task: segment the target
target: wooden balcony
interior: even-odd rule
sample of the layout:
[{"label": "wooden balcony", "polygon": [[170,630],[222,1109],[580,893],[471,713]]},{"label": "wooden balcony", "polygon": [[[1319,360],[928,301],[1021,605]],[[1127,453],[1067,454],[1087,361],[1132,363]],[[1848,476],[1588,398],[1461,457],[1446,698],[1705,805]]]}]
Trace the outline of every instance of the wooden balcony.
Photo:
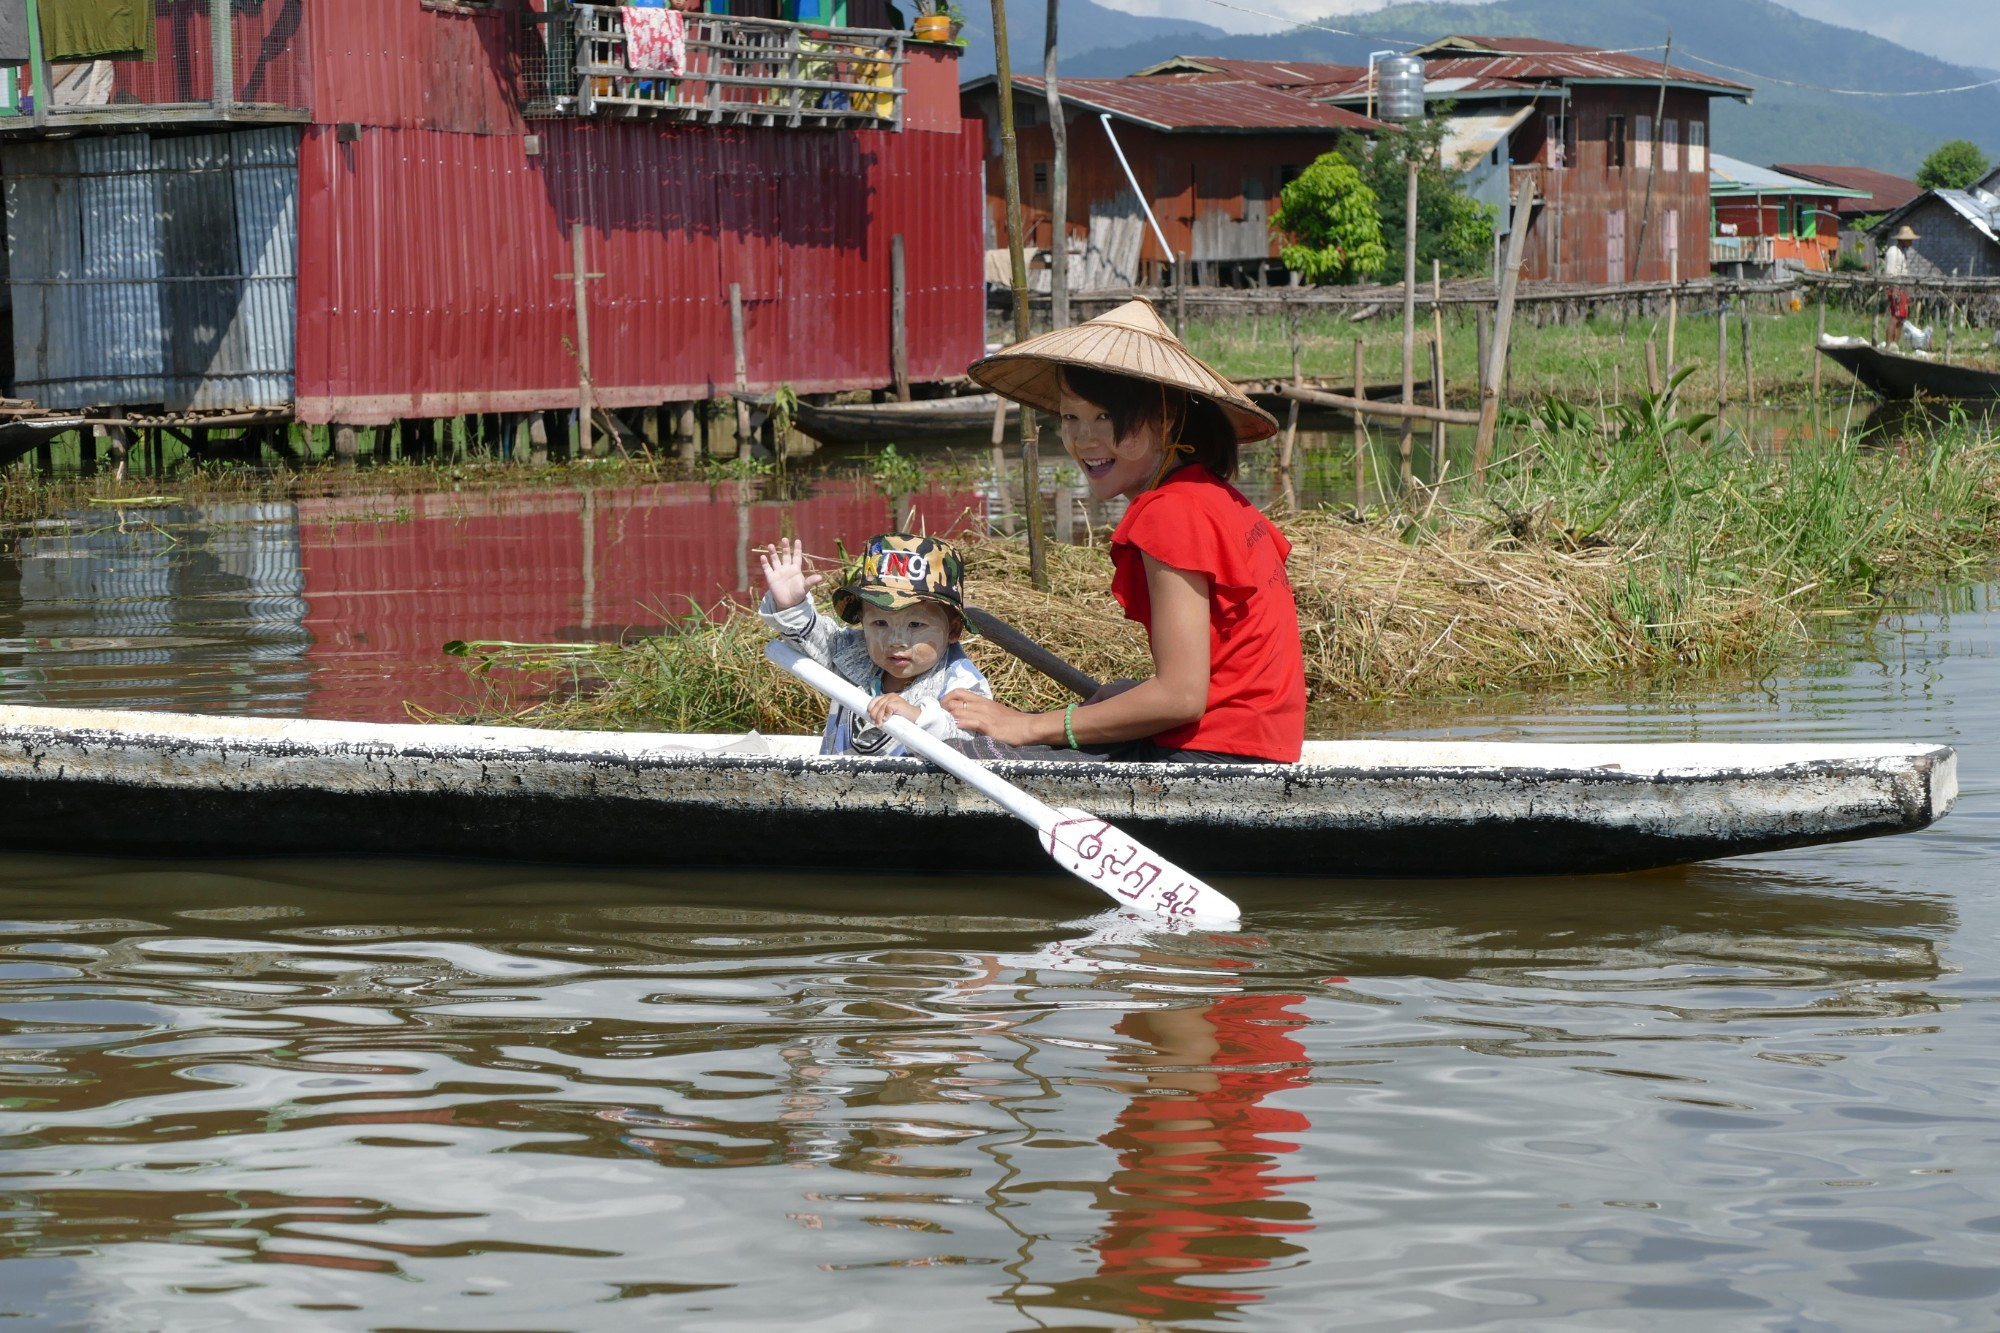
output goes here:
[{"label": "wooden balcony", "polygon": [[43,48],[35,0],[26,9],[31,59],[27,65],[0,71],[0,135],[16,137],[95,126],[215,125],[304,121],[309,115],[309,70],[302,0],[272,0],[253,6],[222,0],[157,0],[153,7],[153,59],[68,60]]},{"label": "wooden balcony", "polygon": [[1711,266],[1739,263],[1759,265],[1772,265],[1776,258],[1776,238],[1768,235],[1750,236],[1715,236],[1711,238]]},{"label": "wooden balcony", "polygon": [[[903,120],[904,33],[880,30],[826,27],[763,19],[693,13],[681,15],[685,35],[669,51],[641,55],[625,24],[633,10],[620,6],[576,5],[537,25],[543,32],[531,39],[526,113],[532,116],[573,116],[668,119],[705,123],[800,127],[901,129]],[[541,42],[540,61],[533,59],[535,42]]]}]

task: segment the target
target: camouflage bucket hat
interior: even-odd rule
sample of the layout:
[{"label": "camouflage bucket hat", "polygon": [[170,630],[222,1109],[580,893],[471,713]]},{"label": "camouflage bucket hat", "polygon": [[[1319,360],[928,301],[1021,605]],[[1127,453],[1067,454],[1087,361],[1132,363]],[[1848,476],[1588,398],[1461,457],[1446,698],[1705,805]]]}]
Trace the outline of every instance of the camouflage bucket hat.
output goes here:
[{"label": "camouflage bucket hat", "polygon": [[833,608],[845,622],[854,623],[862,617],[864,604],[887,610],[901,609],[922,601],[936,602],[962,613],[963,560],[951,545],[937,538],[889,532],[872,538],[865,549],[858,569],[832,595]]}]

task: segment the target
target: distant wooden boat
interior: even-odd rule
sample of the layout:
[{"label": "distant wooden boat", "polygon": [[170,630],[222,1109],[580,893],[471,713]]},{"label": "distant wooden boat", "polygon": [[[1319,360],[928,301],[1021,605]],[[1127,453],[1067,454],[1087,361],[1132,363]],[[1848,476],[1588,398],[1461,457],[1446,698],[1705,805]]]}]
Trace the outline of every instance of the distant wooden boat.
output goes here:
[{"label": "distant wooden boat", "polygon": [[79,415],[16,418],[0,424],[0,466],[4,466],[20,458],[64,431],[78,428],[84,419]]},{"label": "distant wooden boat", "polygon": [[[794,420],[797,431],[825,444],[846,445],[913,443],[989,432],[998,399],[989,393],[881,403],[797,404]],[[1251,399],[1272,412],[1282,413],[1286,403],[1270,386],[1290,381],[1279,376],[1235,380]],[[1394,400],[1401,396],[1401,383],[1367,385],[1367,397],[1377,400]],[[1307,377],[1305,386],[1350,393],[1352,385],[1323,377]],[[1415,384],[1417,400],[1428,402],[1430,389],[1428,379]]]},{"label": "distant wooden boat", "polygon": [[[678,866],[764,866],[845,870],[942,866],[967,873],[1051,872],[1033,833],[965,786],[919,760],[818,757],[818,737],[589,733],[0,706],[0,845],[6,849],[140,855],[418,855]],[[1946,815],[1958,793],[1953,749],[1923,744],[1570,744],[1348,740],[1310,743],[1296,766],[1007,761],[995,770],[1044,801],[1094,812],[1201,875],[1270,874],[1305,878],[1513,876],[1627,871],[1917,830]]]},{"label": "distant wooden boat", "polygon": [[1861,338],[1828,338],[1819,342],[1818,351],[1853,374],[1863,387],[1887,399],[1904,400],[1920,397],[1950,399],[2000,399],[2000,372],[1892,352],[1876,346]]},{"label": "distant wooden boat", "polygon": [[815,405],[799,402],[794,419],[797,431],[825,444],[886,444],[932,440],[989,430],[999,399],[991,393],[964,395],[921,400]]}]

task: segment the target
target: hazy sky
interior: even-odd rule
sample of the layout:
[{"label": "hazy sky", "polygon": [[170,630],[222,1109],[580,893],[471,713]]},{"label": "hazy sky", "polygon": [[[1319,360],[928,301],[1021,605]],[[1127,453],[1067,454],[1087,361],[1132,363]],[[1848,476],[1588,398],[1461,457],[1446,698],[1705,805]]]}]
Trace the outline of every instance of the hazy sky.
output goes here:
[{"label": "hazy sky", "polygon": [[[1821,21],[1866,31],[1951,62],[1985,68],[2000,68],[2000,0],[1807,0],[1776,0],[1784,6]],[[1237,9],[1207,0],[1099,0],[1109,6],[1132,13],[1193,19],[1236,32],[1273,31],[1306,19],[1338,21],[1338,15],[1368,12],[1384,7],[1385,0],[1226,0]],[[1261,18],[1243,10],[1255,10],[1277,18]]]}]

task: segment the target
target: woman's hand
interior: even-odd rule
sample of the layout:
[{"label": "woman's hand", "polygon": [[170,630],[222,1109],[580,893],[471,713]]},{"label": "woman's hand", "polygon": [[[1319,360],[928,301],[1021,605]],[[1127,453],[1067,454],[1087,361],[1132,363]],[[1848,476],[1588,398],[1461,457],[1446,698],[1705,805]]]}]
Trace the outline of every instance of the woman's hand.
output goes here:
[{"label": "woman's hand", "polygon": [[785,610],[797,605],[805,599],[811,589],[823,581],[823,575],[806,571],[807,560],[801,540],[780,538],[776,543],[760,549],[758,553],[763,575],[774,606],[777,610]]},{"label": "woman's hand", "polygon": [[884,724],[889,717],[900,717],[913,722],[919,720],[920,712],[899,694],[891,692],[879,695],[870,700],[867,712],[870,719],[877,726]]},{"label": "woman's hand", "polygon": [[[1021,712],[964,688],[946,693],[940,702],[962,730],[989,736],[1001,743],[1014,746],[1063,743],[1060,715]],[[1051,717],[1054,721],[1053,735],[1050,730]]]}]

